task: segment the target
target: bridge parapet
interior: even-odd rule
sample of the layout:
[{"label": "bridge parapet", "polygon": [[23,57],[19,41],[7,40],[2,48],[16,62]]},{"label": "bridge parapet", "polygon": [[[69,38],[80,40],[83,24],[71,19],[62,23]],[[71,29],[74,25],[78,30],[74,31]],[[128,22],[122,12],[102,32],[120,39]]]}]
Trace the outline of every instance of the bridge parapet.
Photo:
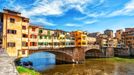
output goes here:
[{"label": "bridge parapet", "polygon": [[98,45],[89,45],[85,48],[85,52],[91,49],[100,49],[100,46]]}]

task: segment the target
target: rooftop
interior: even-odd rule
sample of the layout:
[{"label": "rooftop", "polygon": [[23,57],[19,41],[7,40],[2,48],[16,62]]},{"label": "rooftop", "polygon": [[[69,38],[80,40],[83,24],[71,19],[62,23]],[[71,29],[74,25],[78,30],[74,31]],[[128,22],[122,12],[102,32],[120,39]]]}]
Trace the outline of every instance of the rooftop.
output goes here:
[{"label": "rooftop", "polygon": [[3,9],[4,12],[7,12],[17,14],[21,14],[21,13],[13,10],[7,9]]}]

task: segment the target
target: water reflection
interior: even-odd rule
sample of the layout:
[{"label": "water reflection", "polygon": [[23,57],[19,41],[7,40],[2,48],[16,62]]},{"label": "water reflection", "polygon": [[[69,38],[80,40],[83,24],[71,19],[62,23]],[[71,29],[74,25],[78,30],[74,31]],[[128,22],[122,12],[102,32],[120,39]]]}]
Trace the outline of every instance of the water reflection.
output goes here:
[{"label": "water reflection", "polygon": [[134,75],[134,63],[120,62],[113,62],[106,60],[88,60],[84,63],[86,64],[78,64],[70,65],[72,64],[68,65],[70,64],[62,65],[57,65],[52,69],[51,69],[44,71],[43,75]]},{"label": "water reflection", "polygon": [[116,61],[112,61],[105,59],[98,60],[94,59],[90,59],[86,60],[84,64],[65,64],[55,65],[56,61],[55,60],[55,55],[50,53],[44,52],[40,53],[38,53],[31,55],[27,58],[25,58],[21,59],[22,62],[26,61],[30,61],[29,60],[33,63],[33,68],[38,71],[41,72],[42,75],[134,75],[134,63],[125,62],[121,61],[122,62]]},{"label": "water reflection", "polygon": [[41,53],[37,53],[33,54],[26,58],[22,58],[21,61],[22,63],[30,61],[33,63],[33,67],[32,65],[33,69],[35,69],[37,71],[41,72],[45,70],[50,69],[54,67],[56,62],[55,59],[55,55],[51,53],[47,52],[39,52]]}]

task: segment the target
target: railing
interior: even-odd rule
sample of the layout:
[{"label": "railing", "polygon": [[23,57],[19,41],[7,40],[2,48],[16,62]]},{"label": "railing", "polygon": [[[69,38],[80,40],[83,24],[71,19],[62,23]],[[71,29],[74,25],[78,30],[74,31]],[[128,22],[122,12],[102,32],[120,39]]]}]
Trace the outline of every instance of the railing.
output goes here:
[{"label": "railing", "polygon": [[94,49],[99,49],[101,47],[98,45],[88,45],[87,48]]}]

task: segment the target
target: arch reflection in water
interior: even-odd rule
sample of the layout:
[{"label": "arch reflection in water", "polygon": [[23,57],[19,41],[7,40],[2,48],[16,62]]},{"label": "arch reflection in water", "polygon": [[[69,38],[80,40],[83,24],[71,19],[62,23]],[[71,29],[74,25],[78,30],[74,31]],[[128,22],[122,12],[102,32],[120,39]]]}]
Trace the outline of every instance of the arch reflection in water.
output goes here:
[{"label": "arch reflection in water", "polygon": [[40,53],[36,53],[32,54],[29,56],[25,58],[22,58],[21,61],[22,63],[30,61],[31,63],[32,61],[33,67],[32,65],[33,69],[35,69],[37,71],[41,72],[45,70],[53,68],[56,63],[56,59],[54,54],[47,52],[38,52]]}]

